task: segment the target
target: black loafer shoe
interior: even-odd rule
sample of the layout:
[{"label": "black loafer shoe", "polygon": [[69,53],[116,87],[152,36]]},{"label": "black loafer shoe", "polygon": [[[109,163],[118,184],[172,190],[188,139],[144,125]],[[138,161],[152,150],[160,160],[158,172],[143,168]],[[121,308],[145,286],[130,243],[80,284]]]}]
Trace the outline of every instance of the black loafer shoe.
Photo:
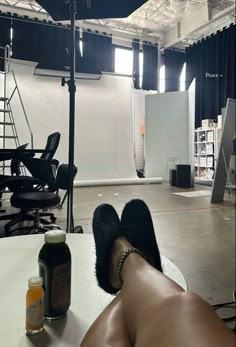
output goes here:
[{"label": "black loafer shoe", "polygon": [[135,199],[127,203],[123,210],[121,218],[121,232],[124,237],[136,248],[142,252],[149,263],[155,267],[159,271],[163,272],[161,263],[161,259],[159,249],[156,240],[151,214],[148,207],[143,200]]},{"label": "black loafer shoe", "polygon": [[96,208],[93,218],[93,232],[95,241],[96,251],[96,275],[99,286],[107,292],[111,294],[118,293],[119,289],[114,288],[110,285],[109,276],[109,268],[111,264],[112,249],[113,243],[117,238],[121,237],[120,230],[120,221],[116,211],[111,205],[106,204],[102,204]]}]

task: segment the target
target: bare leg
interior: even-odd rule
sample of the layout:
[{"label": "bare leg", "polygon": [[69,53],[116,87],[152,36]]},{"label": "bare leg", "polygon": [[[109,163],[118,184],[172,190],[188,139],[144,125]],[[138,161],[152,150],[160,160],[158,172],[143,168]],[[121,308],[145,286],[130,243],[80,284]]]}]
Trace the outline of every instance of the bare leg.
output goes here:
[{"label": "bare leg", "polygon": [[130,340],[128,336],[127,330],[125,326],[125,322],[123,318],[123,312],[121,299],[121,295],[119,293],[117,296],[110,304],[100,315],[93,324],[88,331],[80,347],[131,347]]},{"label": "bare leg", "polygon": [[[141,347],[165,347],[169,346],[182,347],[234,347],[235,343],[234,334],[229,330],[205,301],[195,294],[187,293],[174,282],[147,263],[142,257],[135,253],[131,253],[125,261],[121,275],[124,281],[124,285],[120,293],[126,328],[131,339],[132,346]],[[125,239],[119,239],[115,241],[113,252],[113,264],[111,274],[111,282],[113,286],[118,288],[120,284],[116,276],[114,276],[120,257],[126,249],[133,247]]]}]

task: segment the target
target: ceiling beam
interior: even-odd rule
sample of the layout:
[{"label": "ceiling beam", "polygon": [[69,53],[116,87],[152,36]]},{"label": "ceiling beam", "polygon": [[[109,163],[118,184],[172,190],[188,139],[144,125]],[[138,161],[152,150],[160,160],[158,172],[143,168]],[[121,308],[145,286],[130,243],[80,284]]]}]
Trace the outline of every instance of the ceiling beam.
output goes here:
[{"label": "ceiling beam", "polygon": [[186,16],[173,27],[171,29],[164,33],[162,43],[162,48],[167,48],[175,45],[179,43],[183,42],[194,34],[196,38],[196,33],[201,31],[205,28],[207,33],[208,29],[209,31],[209,26],[213,24],[222,18],[226,17],[235,12],[235,5],[228,7],[226,10],[218,12],[215,14],[209,4],[209,2],[207,2],[196,11],[190,15]]},{"label": "ceiling beam", "polygon": [[182,18],[176,25],[165,33],[164,33],[163,37],[162,46],[163,48],[167,48],[172,46],[180,42],[192,32],[209,23],[210,17],[209,11],[209,7],[208,3],[205,3],[195,12]]}]

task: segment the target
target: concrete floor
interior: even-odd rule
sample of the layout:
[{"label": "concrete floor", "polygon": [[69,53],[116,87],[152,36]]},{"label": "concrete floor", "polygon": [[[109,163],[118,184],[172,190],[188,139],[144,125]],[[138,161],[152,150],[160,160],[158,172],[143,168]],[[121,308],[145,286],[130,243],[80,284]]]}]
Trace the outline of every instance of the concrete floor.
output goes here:
[{"label": "concrete floor", "polygon": [[[94,209],[100,204],[105,202],[112,204],[120,215],[126,202],[134,198],[141,198],[147,203],[151,211],[161,253],[171,260],[183,273],[190,291],[196,292],[212,304],[227,301],[232,301],[232,293],[235,288],[235,207],[226,193],[225,202],[220,204],[210,204],[210,196],[188,198],[174,195],[173,192],[182,192],[190,190],[171,187],[166,183],[153,185],[114,186],[104,187],[74,188],[74,214],[75,224],[81,225],[85,233],[92,233],[92,217]],[[54,210],[58,218],[57,223],[64,228],[66,224],[66,204],[62,210]],[[204,190],[208,191],[212,188],[196,185],[194,190]],[[9,205],[8,200],[3,200],[5,206]]]},{"label": "concrete floor", "polygon": [[[232,293],[235,288],[235,207],[231,202],[229,196],[225,196],[226,201],[221,204],[210,204],[210,196],[189,198],[174,195],[173,192],[181,192],[189,190],[171,187],[167,184],[151,185],[116,186],[106,187],[78,188],[74,190],[74,217],[76,225],[81,225],[86,233],[92,233],[92,215],[95,208],[100,204],[105,202],[112,204],[120,215],[126,202],[135,198],[141,198],[146,202],[152,213],[157,238],[161,253],[167,257],[177,265],[182,272],[187,282],[189,290],[198,293],[212,304],[232,300]],[[65,223],[66,207],[56,215],[58,215],[58,223]],[[209,190],[212,188],[196,185],[195,190]]]}]

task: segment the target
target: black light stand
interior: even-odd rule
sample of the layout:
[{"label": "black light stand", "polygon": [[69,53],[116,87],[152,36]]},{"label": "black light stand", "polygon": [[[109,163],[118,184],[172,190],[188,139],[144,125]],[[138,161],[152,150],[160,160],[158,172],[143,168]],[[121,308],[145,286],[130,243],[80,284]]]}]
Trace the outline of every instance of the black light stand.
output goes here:
[{"label": "black light stand", "polygon": [[74,151],[75,129],[75,95],[76,91],[75,74],[75,27],[76,5],[76,0],[66,0],[66,4],[69,6],[70,18],[71,22],[70,37],[70,80],[67,82],[69,91],[70,99],[69,104],[70,102],[69,109],[69,186],[67,204],[67,222],[66,231],[70,233],[74,232],[73,209],[73,192],[74,170]]},{"label": "black light stand", "polygon": [[39,4],[50,14],[55,21],[61,21],[70,19],[71,23],[70,52],[71,57],[70,68],[70,79],[67,81],[63,80],[62,84],[67,83],[69,88],[70,100],[69,125],[69,173],[69,184],[67,208],[67,224],[66,231],[70,233],[73,232],[82,232],[82,227],[74,227],[73,216],[73,197],[74,163],[74,158],[75,120],[75,95],[76,91],[75,74],[75,19],[90,19],[113,18],[126,18],[137,9],[148,1],[146,0],[131,0],[127,1],[113,0],[111,3],[111,0],[34,0]]}]

